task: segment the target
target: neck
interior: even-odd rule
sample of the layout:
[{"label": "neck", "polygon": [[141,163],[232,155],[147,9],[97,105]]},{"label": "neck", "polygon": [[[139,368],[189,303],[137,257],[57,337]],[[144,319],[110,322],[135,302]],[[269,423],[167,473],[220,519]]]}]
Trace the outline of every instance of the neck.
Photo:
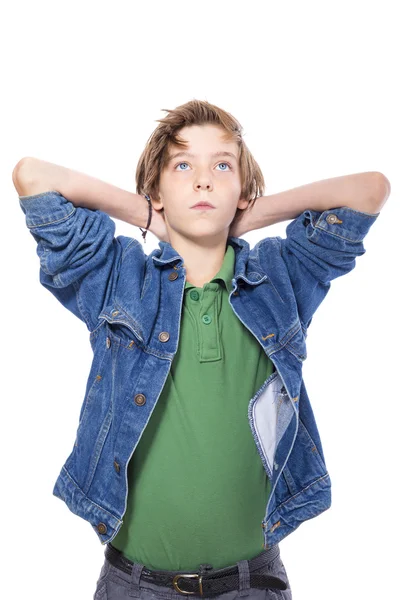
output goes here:
[{"label": "neck", "polygon": [[183,236],[170,235],[170,244],[183,259],[186,272],[186,280],[190,283],[197,287],[203,287],[204,284],[209,282],[219,271],[223,263],[226,251],[227,237],[202,238],[201,240],[194,240]]}]

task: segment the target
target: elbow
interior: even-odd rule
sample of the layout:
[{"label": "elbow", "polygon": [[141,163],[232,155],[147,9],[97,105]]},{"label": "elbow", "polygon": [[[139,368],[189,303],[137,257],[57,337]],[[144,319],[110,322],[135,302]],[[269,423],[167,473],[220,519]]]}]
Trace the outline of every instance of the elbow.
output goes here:
[{"label": "elbow", "polygon": [[382,208],[390,195],[391,191],[391,186],[389,181],[383,173],[379,172],[374,172],[374,180],[375,184],[373,187],[373,194],[370,195],[370,205],[369,209],[371,213],[379,213]]},{"label": "elbow", "polygon": [[27,185],[32,182],[33,178],[33,170],[32,166],[34,161],[37,160],[32,157],[24,157],[18,161],[14,168],[12,172],[12,179],[14,186],[16,190],[19,195],[23,195],[26,193]]},{"label": "elbow", "polygon": [[19,179],[25,176],[26,176],[29,166],[34,159],[31,157],[23,157],[18,161],[13,170],[12,174],[12,178],[14,185],[18,180]]},{"label": "elbow", "polygon": [[378,190],[378,194],[381,200],[382,196],[383,197],[385,202],[389,196],[391,192],[391,186],[390,182],[386,176],[382,173],[380,172],[376,172],[375,174],[377,182]]}]

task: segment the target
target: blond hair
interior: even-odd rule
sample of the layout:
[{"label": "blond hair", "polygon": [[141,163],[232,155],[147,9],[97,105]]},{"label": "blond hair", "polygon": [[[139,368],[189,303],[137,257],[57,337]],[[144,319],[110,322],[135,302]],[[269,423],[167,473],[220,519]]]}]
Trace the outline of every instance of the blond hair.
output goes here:
[{"label": "blond hair", "polygon": [[[211,124],[219,126],[224,130],[223,141],[228,142],[237,142],[239,153],[239,166],[242,185],[241,197],[249,201],[247,209],[254,205],[256,199],[264,193],[265,183],[261,170],[242,138],[243,127],[231,114],[207,101],[197,100],[192,100],[172,110],[168,109],[161,109],[169,113],[165,118],[157,120],[159,124],[149,138],[139,160],[136,171],[136,193],[143,195],[147,195],[151,198],[159,199],[159,187],[160,175],[167,163],[169,144],[173,144],[186,149],[187,143],[178,134],[183,127],[187,126]],[[238,209],[235,216],[242,210]]]}]

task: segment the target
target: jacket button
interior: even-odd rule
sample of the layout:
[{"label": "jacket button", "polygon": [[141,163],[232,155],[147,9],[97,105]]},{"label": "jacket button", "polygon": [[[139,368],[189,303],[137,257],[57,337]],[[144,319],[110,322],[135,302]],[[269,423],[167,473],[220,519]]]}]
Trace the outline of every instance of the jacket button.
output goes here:
[{"label": "jacket button", "polygon": [[333,224],[337,222],[338,220],[337,216],[335,214],[331,213],[326,217],[326,221],[330,224]]},{"label": "jacket button", "polygon": [[161,342],[165,342],[169,340],[170,336],[171,335],[167,332],[161,332],[158,337],[158,338]]},{"label": "jacket button", "polygon": [[120,311],[116,310],[112,312],[112,316],[116,316],[116,315],[120,313],[118,312]]},{"label": "jacket button", "polygon": [[120,471],[120,466],[118,462],[114,460],[114,467],[117,473],[121,472]]},{"label": "jacket button", "polygon": [[134,398],[134,402],[139,406],[140,406],[144,405],[146,401],[146,397],[142,394],[138,393]]},{"label": "jacket button", "polygon": [[175,271],[171,272],[168,276],[168,279],[171,281],[176,280],[178,277],[179,276],[177,272]]},{"label": "jacket button", "polygon": [[111,342],[110,338],[108,336],[106,339],[106,344],[107,348],[110,348]]},{"label": "jacket button", "polygon": [[98,532],[101,534],[105,534],[107,532],[107,528],[105,524],[103,523],[99,523],[97,527]]}]

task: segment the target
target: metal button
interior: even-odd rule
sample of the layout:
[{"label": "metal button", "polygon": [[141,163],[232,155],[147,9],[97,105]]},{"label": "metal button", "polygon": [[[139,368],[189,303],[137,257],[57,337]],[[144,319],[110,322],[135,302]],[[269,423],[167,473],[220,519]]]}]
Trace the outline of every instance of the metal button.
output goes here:
[{"label": "metal button", "polygon": [[108,336],[106,339],[106,344],[107,348],[110,348],[111,342],[110,338]]},{"label": "metal button", "polygon": [[105,524],[103,523],[99,523],[97,527],[98,532],[101,534],[106,534],[107,530],[107,528]]},{"label": "metal button", "polygon": [[173,272],[172,272],[168,275],[168,279],[171,281],[176,280],[178,277],[179,276],[177,272],[175,271]]},{"label": "metal button", "polygon": [[142,394],[138,393],[134,398],[134,402],[139,406],[140,406],[144,405],[146,401],[146,397]]},{"label": "metal button", "polygon": [[120,470],[120,466],[118,462],[114,460],[114,467],[117,473],[118,472],[119,474]]},{"label": "metal button", "polygon": [[118,312],[120,311],[116,310],[112,312],[112,316],[116,316],[116,315],[120,313]]},{"label": "metal button", "polygon": [[194,290],[193,289],[190,293],[190,296],[192,299],[197,301],[199,299],[199,295],[198,291]]},{"label": "metal button", "polygon": [[334,224],[335,223],[339,220],[335,214],[331,213],[326,217],[326,221],[330,224]]},{"label": "metal button", "polygon": [[207,315],[203,315],[202,320],[205,324],[210,324],[212,320],[212,319],[209,315],[205,314]]},{"label": "metal button", "polygon": [[159,341],[164,342],[168,341],[170,337],[170,334],[168,332],[164,331],[165,332],[161,332],[158,337]]}]

